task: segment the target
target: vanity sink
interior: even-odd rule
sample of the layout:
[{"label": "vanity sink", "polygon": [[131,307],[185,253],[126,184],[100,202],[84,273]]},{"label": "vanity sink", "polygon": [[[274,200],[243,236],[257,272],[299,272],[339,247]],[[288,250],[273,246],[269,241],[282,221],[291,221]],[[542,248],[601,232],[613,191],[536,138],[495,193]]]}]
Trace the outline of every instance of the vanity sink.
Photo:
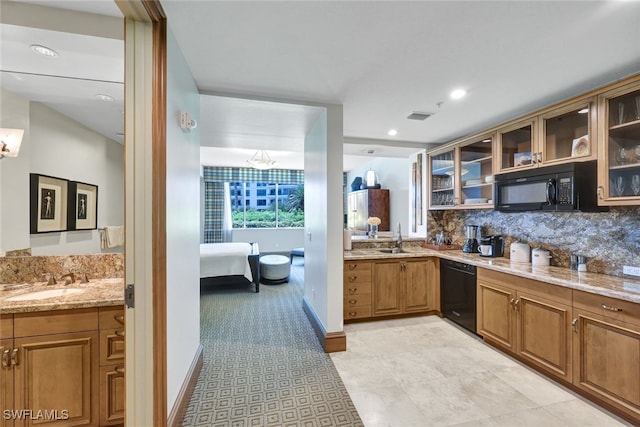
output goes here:
[{"label": "vanity sink", "polygon": [[71,295],[80,293],[85,291],[87,289],[75,288],[62,288],[60,289],[52,289],[33,292],[18,295],[11,297],[5,299],[5,301],[22,301],[39,300],[44,299]]}]

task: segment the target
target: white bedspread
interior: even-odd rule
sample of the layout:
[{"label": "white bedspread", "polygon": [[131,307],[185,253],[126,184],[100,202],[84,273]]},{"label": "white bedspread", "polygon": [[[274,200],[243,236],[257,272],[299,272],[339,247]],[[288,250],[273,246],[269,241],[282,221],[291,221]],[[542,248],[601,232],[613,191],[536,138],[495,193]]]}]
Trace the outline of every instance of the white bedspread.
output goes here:
[{"label": "white bedspread", "polygon": [[248,256],[251,252],[252,246],[248,243],[224,243],[200,244],[200,278],[234,275],[242,275],[250,281],[253,281],[251,270],[248,260]]}]

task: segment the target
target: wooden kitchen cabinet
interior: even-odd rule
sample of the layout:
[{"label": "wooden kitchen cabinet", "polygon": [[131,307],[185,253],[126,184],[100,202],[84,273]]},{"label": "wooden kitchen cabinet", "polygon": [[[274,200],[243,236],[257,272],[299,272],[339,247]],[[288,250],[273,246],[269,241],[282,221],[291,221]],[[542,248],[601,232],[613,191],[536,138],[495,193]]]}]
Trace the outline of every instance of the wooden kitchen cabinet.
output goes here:
[{"label": "wooden kitchen cabinet", "polygon": [[598,188],[600,205],[640,205],[640,81],[635,81],[609,90],[598,97],[598,104],[600,113],[599,120],[599,136],[600,140],[598,160]]},{"label": "wooden kitchen cabinet", "polygon": [[574,330],[574,385],[588,394],[617,408],[640,424],[640,305],[580,291],[574,291]]},{"label": "wooden kitchen cabinet", "polygon": [[507,274],[478,268],[478,333],[487,341],[561,379],[571,382],[572,374],[571,315],[572,290]]},{"label": "wooden kitchen cabinet", "polygon": [[375,261],[373,267],[373,316],[384,316],[417,312],[426,312],[438,309],[436,301],[436,288],[439,284],[436,260],[432,258],[418,259],[405,258],[401,260],[395,259]]},{"label": "wooden kitchen cabinet", "polygon": [[344,294],[343,307],[343,317],[345,321],[356,319],[367,318],[372,317],[372,305],[371,301],[372,287],[372,262],[368,261],[345,261],[343,269],[343,290]]},{"label": "wooden kitchen cabinet", "polygon": [[376,217],[380,218],[381,222],[378,228],[379,231],[390,231],[390,198],[388,189],[365,189],[348,193],[347,200],[348,207],[347,218],[348,227],[353,230],[368,231],[367,219],[370,217]]}]

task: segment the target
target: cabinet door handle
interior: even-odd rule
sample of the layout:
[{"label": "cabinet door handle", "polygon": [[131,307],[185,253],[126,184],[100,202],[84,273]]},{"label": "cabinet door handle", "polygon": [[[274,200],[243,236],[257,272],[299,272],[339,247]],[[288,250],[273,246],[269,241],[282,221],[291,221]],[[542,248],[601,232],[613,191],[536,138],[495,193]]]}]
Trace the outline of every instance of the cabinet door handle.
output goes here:
[{"label": "cabinet door handle", "polygon": [[599,199],[601,200],[605,197],[603,197],[604,190],[603,186],[598,186],[597,189],[597,194]]},{"label": "cabinet door handle", "polygon": [[10,367],[10,349],[5,349],[2,354],[2,367],[6,368]]},{"label": "cabinet door handle", "polygon": [[576,318],[574,318],[571,323],[574,333],[578,333],[577,324],[578,319]]},{"label": "cabinet door handle", "polygon": [[357,266],[357,264],[348,264],[349,271],[350,270],[352,270],[356,268]]},{"label": "cabinet door handle", "polygon": [[516,299],[514,305],[515,310],[518,311],[519,311],[519,307],[520,299]]},{"label": "cabinet door handle", "polygon": [[348,288],[349,295],[350,294],[354,294],[357,290],[357,288]]},{"label": "cabinet door handle", "polygon": [[122,374],[126,373],[125,372],[125,367],[123,366],[116,366],[114,369],[117,373]]},{"label": "cabinet door handle", "polygon": [[542,153],[543,152],[539,152],[537,156],[538,158],[538,163],[542,163],[543,162]]},{"label": "cabinet door handle", "polygon": [[509,303],[515,311],[515,298],[511,298],[509,302]]},{"label": "cabinet door handle", "polygon": [[115,335],[121,337],[125,337],[125,331],[121,331],[116,329],[114,332]]},{"label": "cabinet door handle", "polygon": [[124,324],[125,322],[124,315],[116,315],[115,317],[114,315],[114,320],[115,320],[121,324],[125,325]]},{"label": "cabinet door handle", "polygon": [[609,311],[618,312],[622,312],[623,310],[624,309],[616,307],[605,305],[607,304],[602,304],[602,308]]},{"label": "cabinet door handle", "polygon": [[14,348],[11,352],[11,365],[15,366],[19,365],[19,361],[18,354],[19,349],[18,348]]}]

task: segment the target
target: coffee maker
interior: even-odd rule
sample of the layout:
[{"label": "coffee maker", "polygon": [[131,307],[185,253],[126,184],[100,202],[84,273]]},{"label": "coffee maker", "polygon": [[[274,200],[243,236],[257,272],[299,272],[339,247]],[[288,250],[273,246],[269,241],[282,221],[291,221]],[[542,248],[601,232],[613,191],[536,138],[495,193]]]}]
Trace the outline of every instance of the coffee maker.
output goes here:
[{"label": "coffee maker", "polygon": [[480,240],[480,247],[479,245],[480,256],[485,257],[504,257],[504,241],[501,235],[489,235],[487,236],[483,236]]},{"label": "coffee maker", "polygon": [[479,225],[465,225],[466,233],[466,240],[464,245],[462,251],[466,253],[478,253],[478,243],[477,236]]}]

